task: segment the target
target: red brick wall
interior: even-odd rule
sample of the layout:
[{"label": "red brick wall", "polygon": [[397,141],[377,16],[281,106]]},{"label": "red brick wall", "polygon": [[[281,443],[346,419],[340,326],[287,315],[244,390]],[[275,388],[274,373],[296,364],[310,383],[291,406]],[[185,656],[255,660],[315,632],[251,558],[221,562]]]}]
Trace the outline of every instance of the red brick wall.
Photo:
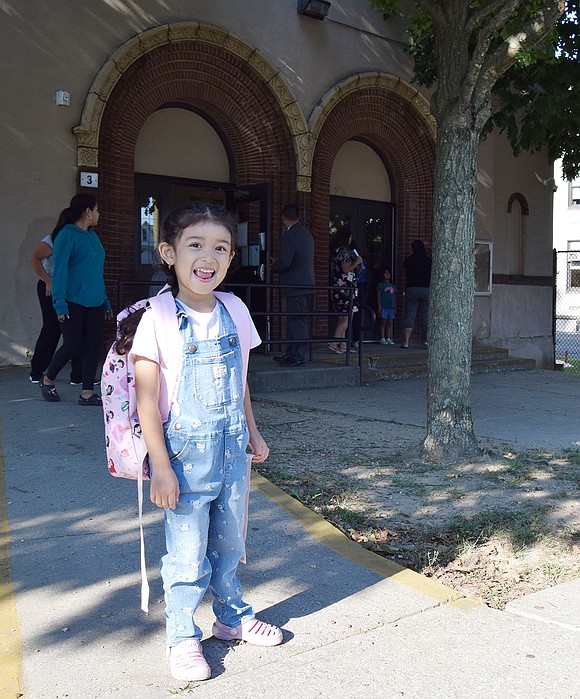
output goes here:
[{"label": "red brick wall", "polygon": [[156,109],[168,104],[190,105],[209,116],[220,128],[228,142],[234,161],[234,182],[240,185],[270,181],[272,189],[272,218],[270,225],[274,240],[273,249],[275,254],[282,206],[295,198],[296,171],[294,150],[290,133],[277,101],[259,75],[247,64],[223,48],[191,41],[164,45],[146,54],[127,69],[113,90],[106,106],[100,131],[99,154],[99,204],[102,214],[99,231],[107,253],[105,274],[109,290],[113,293],[118,279],[134,279],[136,275],[137,227],[134,220],[134,155],[136,140],[144,122]]},{"label": "red brick wall", "polygon": [[134,154],[137,137],[146,119],[157,109],[168,104],[190,106],[207,115],[221,130],[227,140],[234,164],[233,181],[239,185],[267,182],[271,185],[271,255],[277,257],[281,207],[290,200],[296,202],[315,237],[317,282],[326,285],[328,272],[328,225],[330,173],[337,152],[347,140],[359,137],[374,145],[389,163],[393,177],[393,198],[397,205],[397,220],[395,233],[396,277],[402,287],[402,260],[410,251],[410,242],[417,237],[429,242],[431,238],[434,155],[433,138],[421,114],[397,94],[381,88],[362,89],[343,98],[328,116],[319,137],[313,159],[312,194],[296,193],[296,164],[291,135],[277,101],[259,74],[249,65],[222,47],[194,41],[184,41],[161,46],[144,55],[126,70],[114,88],[106,105],[100,131],[99,154],[99,205],[103,215],[98,229],[107,253],[105,276],[113,303],[117,280],[135,279],[137,269],[137,250],[134,196]]}]

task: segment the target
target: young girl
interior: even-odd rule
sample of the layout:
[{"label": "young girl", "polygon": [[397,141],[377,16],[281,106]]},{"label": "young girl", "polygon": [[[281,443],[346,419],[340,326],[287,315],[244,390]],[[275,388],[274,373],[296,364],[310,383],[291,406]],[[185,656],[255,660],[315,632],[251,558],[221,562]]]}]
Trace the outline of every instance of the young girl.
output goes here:
[{"label": "young girl", "polygon": [[395,285],[391,283],[391,273],[387,268],[383,274],[383,279],[377,286],[377,298],[378,314],[380,321],[380,343],[383,344],[393,345],[393,321],[395,317],[395,309],[396,289]]},{"label": "young girl", "polygon": [[[264,646],[278,645],[283,641],[281,629],[256,620],[251,606],[242,599],[242,591],[235,572],[244,555],[247,499],[249,485],[248,444],[255,463],[263,462],[270,452],[255,423],[247,386],[242,386],[242,354],[235,324],[225,307],[212,292],[224,278],[235,253],[235,219],[220,207],[207,203],[192,203],[173,212],[165,221],[159,251],[174,295],[182,345],[181,368],[171,406],[171,396],[163,396],[164,381],[151,313],[145,312],[136,330],[130,356],[134,362],[138,412],[151,466],[150,499],[165,510],[166,553],[160,562],[166,600],[166,623],[170,668],[174,679],[189,681],[208,679],[212,673],[203,655],[200,628],[194,623],[194,614],[209,586],[213,596],[213,609],[217,618],[212,630],[214,637],[224,640],[241,640]],[[261,342],[245,306],[241,306],[251,326],[252,348]]]}]

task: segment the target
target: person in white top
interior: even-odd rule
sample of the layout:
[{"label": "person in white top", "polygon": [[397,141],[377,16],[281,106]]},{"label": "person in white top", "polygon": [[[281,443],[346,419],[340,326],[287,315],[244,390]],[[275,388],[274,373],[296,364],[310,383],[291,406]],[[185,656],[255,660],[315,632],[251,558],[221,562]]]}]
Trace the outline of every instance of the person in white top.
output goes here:
[{"label": "person in white top", "polygon": [[[62,222],[60,219],[53,232],[42,239],[30,254],[29,260],[34,271],[38,277],[37,291],[42,317],[42,325],[31,360],[30,381],[37,384],[49,365],[58,345],[61,335],[61,326],[52,302],[53,241],[62,226]],[[70,384],[80,385],[82,381],[81,362],[80,358],[74,358],[71,362]]]}]

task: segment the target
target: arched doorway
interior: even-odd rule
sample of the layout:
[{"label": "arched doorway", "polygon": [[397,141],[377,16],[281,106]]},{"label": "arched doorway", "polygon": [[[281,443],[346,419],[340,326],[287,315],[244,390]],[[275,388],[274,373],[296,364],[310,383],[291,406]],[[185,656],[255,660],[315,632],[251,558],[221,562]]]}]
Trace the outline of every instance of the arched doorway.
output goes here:
[{"label": "arched doorway", "polygon": [[[329,221],[335,216],[340,199],[340,194],[332,194],[335,177],[335,163],[340,163],[341,149],[357,149],[359,155],[348,158],[352,171],[359,176],[350,179],[349,192],[359,192],[350,215],[356,221],[354,234],[369,240],[372,256],[381,264],[390,265],[393,279],[400,289],[404,288],[403,260],[410,252],[410,242],[418,237],[429,245],[432,237],[433,189],[435,154],[435,127],[427,103],[419,93],[399,79],[386,75],[370,74],[354,76],[331,90],[322,102],[312,129],[316,144],[313,156],[312,181],[312,200],[320,203],[316,209],[314,228],[318,233],[317,245],[327,248]],[[380,185],[376,200],[365,198],[364,192],[357,188],[357,182],[366,180],[355,161],[360,156],[373,173],[371,179]],[[403,308],[402,294],[398,294],[397,318],[401,317]],[[378,247],[372,248],[373,239],[379,241]],[[365,231],[365,217],[369,223]]]},{"label": "arched doorway", "polygon": [[211,200],[223,206],[227,205],[226,192],[232,188],[230,158],[221,136],[203,115],[198,114],[189,108],[176,105],[159,109],[148,117],[140,131],[135,145],[135,195],[136,203],[135,220],[139,232],[137,238],[137,277],[151,278],[157,263],[155,250],[159,241],[161,221],[172,210],[193,200]]},{"label": "arched doorway", "polygon": [[332,167],[330,185],[329,244],[329,258],[334,252],[334,235],[339,228],[347,225],[353,237],[353,245],[365,261],[365,269],[359,281],[359,296],[361,304],[375,307],[375,290],[385,268],[392,270],[394,247],[395,206],[392,193],[393,189],[385,163],[373,147],[356,138],[346,142],[339,151]]},{"label": "arched doorway", "polygon": [[[216,199],[238,213],[242,225],[236,282],[258,282],[268,256],[277,254],[279,222],[273,211],[280,211],[283,205],[295,197],[297,180],[296,131],[302,131],[296,111],[282,106],[291,104],[285,86],[274,77],[263,59],[227,34],[195,26],[174,28],[154,30],[150,41],[128,46],[122,74],[104,70],[95,88],[102,92],[99,100],[87,99],[82,126],[75,131],[79,140],[79,159],[91,157],[98,163],[100,207],[104,214],[100,231],[107,253],[105,276],[110,290],[126,280],[146,279],[152,260],[151,252],[155,239],[154,227],[162,220],[162,213],[192,198]],[[252,309],[261,311],[267,302],[265,293],[252,299]],[[141,288],[136,294],[142,297],[146,291]],[[122,298],[120,306],[133,299]],[[214,162],[199,162],[211,157]]]}]

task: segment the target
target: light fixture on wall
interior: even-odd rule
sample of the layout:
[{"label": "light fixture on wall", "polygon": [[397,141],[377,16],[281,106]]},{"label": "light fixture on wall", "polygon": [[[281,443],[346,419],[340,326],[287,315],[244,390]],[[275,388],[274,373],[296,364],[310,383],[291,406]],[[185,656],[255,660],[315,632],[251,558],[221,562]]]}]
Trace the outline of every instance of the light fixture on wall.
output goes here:
[{"label": "light fixture on wall", "polygon": [[54,100],[57,106],[70,106],[70,92],[63,90],[57,90],[55,96]]},{"label": "light fixture on wall", "polygon": [[307,16],[322,20],[328,15],[329,9],[331,4],[329,0],[298,0],[298,14]]}]

